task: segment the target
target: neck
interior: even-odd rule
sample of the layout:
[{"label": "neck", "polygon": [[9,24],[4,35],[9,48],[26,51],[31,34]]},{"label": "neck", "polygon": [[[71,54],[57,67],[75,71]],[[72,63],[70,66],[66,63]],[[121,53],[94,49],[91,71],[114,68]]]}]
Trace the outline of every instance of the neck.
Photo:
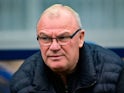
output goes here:
[{"label": "neck", "polygon": [[67,73],[58,73],[58,74],[61,78],[65,86],[66,84],[67,86],[67,75],[72,73],[76,70],[74,68],[74,70]]},{"label": "neck", "polygon": [[66,75],[60,75],[61,78],[65,86],[66,84],[67,86],[67,80]]}]

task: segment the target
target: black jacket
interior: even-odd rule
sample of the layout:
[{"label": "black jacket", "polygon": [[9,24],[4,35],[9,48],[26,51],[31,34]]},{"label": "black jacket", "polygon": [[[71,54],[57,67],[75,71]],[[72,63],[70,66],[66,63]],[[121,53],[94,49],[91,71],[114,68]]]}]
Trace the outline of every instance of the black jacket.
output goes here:
[{"label": "black jacket", "polygon": [[[90,44],[85,43],[83,47],[83,48],[80,49],[80,56],[79,61],[77,65],[77,68],[75,72],[67,76],[68,83],[68,87],[67,89],[69,92],[67,93],[115,93],[116,89],[116,85],[118,81],[119,74],[122,68],[123,64],[122,60],[114,53],[109,50],[108,50],[96,45]],[[11,92],[14,93],[65,93],[66,89],[63,84],[59,76],[53,73],[44,63],[41,56],[40,52],[37,53],[27,59],[24,63],[14,75],[12,80],[11,81],[11,86],[10,84]]]},{"label": "black jacket", "polygon": [[117,93],[124,93],[124,67],[120,75],[119,80],[117,87]]}]

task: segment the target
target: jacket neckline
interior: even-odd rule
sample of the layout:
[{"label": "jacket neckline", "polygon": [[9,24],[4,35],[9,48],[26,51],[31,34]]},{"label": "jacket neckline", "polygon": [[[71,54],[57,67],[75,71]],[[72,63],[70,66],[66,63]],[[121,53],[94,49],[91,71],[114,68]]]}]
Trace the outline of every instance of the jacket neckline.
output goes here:
[{"label": "jacket neckline", "polygon": [[[75,79],[77,78],[77,82],[76,86],[77,85],[75,88],[75,83],[74,84],[73,86],[72,84],[73,91],[75,91],[80,88],[87,88],[93,85],[96,81],[96,74],[93,62],[93,60],[92,56],[90,56],[92,52],[88,51],[91,49],[87,49],[89,48],[85,45],[87,44],[84,44],[83,48],[80,49],[80,54],[79,61],[77,65],[77,69],[73,74],[69,75],[69,78],[73,77],[70,82],[75,82]],[[40,90],[44,90],[48,91],[50,87],[53,87],[51,83],[50,85],[48,78],[47,79],[47,75],[49,71],[48,72],[48,67],[46,66],[45,65],[42,59],[41,58],[40,63],[39,61],[37,65],[38,69],[36,71],[40,70],[39,71],[39,72],[35,74],[36,80],[38,77],[41,78],[33,82],[36,84],[36,88],[39,88],[40,86]]]},{"label": "jacket neckline", "polygon": [[71,75],[68,77],[72,78],[72,76],[74,81],[70,81],[72,82],[76,81],[74,80],[77,79],[77,86],[73,85],[73,91],[77,91],[75,90],[82,88],[87,88],[93,86],[96,82],[96,71],[94,65],[93,59],[91,55],[92,55],[92,53],[89,48],[85,43],[83,47],[83,48],[80,49],[80,53],[79,62],[78,62],[76,71]]}]

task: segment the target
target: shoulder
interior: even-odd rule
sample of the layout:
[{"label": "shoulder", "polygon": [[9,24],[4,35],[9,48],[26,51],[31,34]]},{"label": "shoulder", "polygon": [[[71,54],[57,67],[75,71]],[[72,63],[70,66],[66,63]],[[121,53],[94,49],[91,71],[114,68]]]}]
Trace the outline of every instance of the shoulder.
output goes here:
[{"label": "shoulder", "polygon": [[123,93],[124,91],[124,67],[120,75],[119,80],[117,87],[117,93]]},{"label": "shoulder", "polygon": [[115,93],[116,85],[118,81],[119,76],[124,64],[122,60],[117,54],[110,50],[102,47],[98,45],[94,44],[85,44],[84,47],[86,51],[89,51],[89,53],[93,60],[92,62],[94,63],[95,71],[96,69],[97,80],[97,84],[95,89],[97,89],[94,91],[109,91],[113,93]]},{"label": "shoulder", "polygon": [[82,58],[94,64],[94,66],[96,69],[96,71],[101,73],[101,71],[105,72],[120,73],[120,71],[124,65],[124,62],[122,60],[117,54],[110,50],[102,47],[98,45],[94,44],[84,43],[84,45],[82,49],[81,50],[81,55],[79,55],[84,57]]},{"label": "shoulder", "polygon": [[107,71],[109,76],[110,75],[112,74],[109,74],[110,72],[115,73],[120,73],[121,70],[124,65],[124,62],[122,60],[117,54],[110,50],[95,44],[85,44],[85,48],[87,51],[91,51],[89,52],[91,57],[92,57],[94,65],[96,66],[96,71],[97,69],[99,70],[102,69],[100,70],[106,73]]},{"label": "shoulder", "polygon": [[114,64],[122,65],[123,63],[122,64],[122,59],[114,52],[109,49],[103,47],[98,45],[94,44],[85,43],[84,47],[85,51],[88,51],[93,58],[103,62],[104,63],[108,62],[106,63],[113,63],[111,64],[115,63]]},{"label": "shoulder", "polygon": [[85,55],[87,55],[86,57],[90,58],[92,61],[95,67],[96,71],[100,74],[102,73],[103,75],[103,73],[108,75],[109,78],[111,74],[112,76],[113,74],[118,75],[123,67],[124,66],[124,62],[122,60],[117,54],[110,50],[102,47],[98,45],[94,44],[89,44],[85,43],[84,45],[84,49],[83,49],[85,53]]},{"label": "shoulder", "polygon": [[38,70],[36,69],[40,67],[38,66],[41,66],[43,62],[42,61],[41,55],[40,52],[38,52],[34,54],[25,60],[24,62],[20,67],[14,74],[12,78],[10,83],[10,87],[11,91],[18,91],[24,88],[25,87],[30,86],[32,81],[33,81],[34,76],[36,71],[34,70]]},{"label": "shoulder", "polygon": [[34,68],[38,65],[36,64],[40,64],[42,61],[42,59],[40,51],[39,51],[35,53],[34,54],[27,58],[18,70],[17,72],[21,70],[25,71],[23,70],[28,71],[29,70],[30,71],[34,69],[36,69]]},{"label": "shoulder", "polygon": [[42,60],[40,52],[37,52],[31,56],[27,58],[17,71],[14,75],[15,76],[16,74],[17,76],[19,72],[19,74],[22,72],[33,72],[33,71],[39,63],[39,66],[42,62]]}]

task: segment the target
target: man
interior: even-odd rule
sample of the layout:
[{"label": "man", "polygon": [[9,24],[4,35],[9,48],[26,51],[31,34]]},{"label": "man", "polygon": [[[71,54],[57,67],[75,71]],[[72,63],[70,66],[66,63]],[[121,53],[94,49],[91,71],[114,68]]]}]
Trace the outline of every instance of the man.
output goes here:
[{"label": "man", "polygon": [[37,25],[37,39],[39,43],[40,47],[40,52],[39,52],[28,58],[20,68],[15,74],[11,82],[11,89],[12,93],[115,93],[116,89],[116,85],[119,75],[120,72],[122,68],[122,61],[117,55],[110,51],[99,46],[92,44],[88,44],[84,42],[84,34],[85,32],[81,27],[80,19],[78,15],[74,10],[67,6],[64,6],[60,4],[56,4],[52,6],[45,10],[41,16]]}]

